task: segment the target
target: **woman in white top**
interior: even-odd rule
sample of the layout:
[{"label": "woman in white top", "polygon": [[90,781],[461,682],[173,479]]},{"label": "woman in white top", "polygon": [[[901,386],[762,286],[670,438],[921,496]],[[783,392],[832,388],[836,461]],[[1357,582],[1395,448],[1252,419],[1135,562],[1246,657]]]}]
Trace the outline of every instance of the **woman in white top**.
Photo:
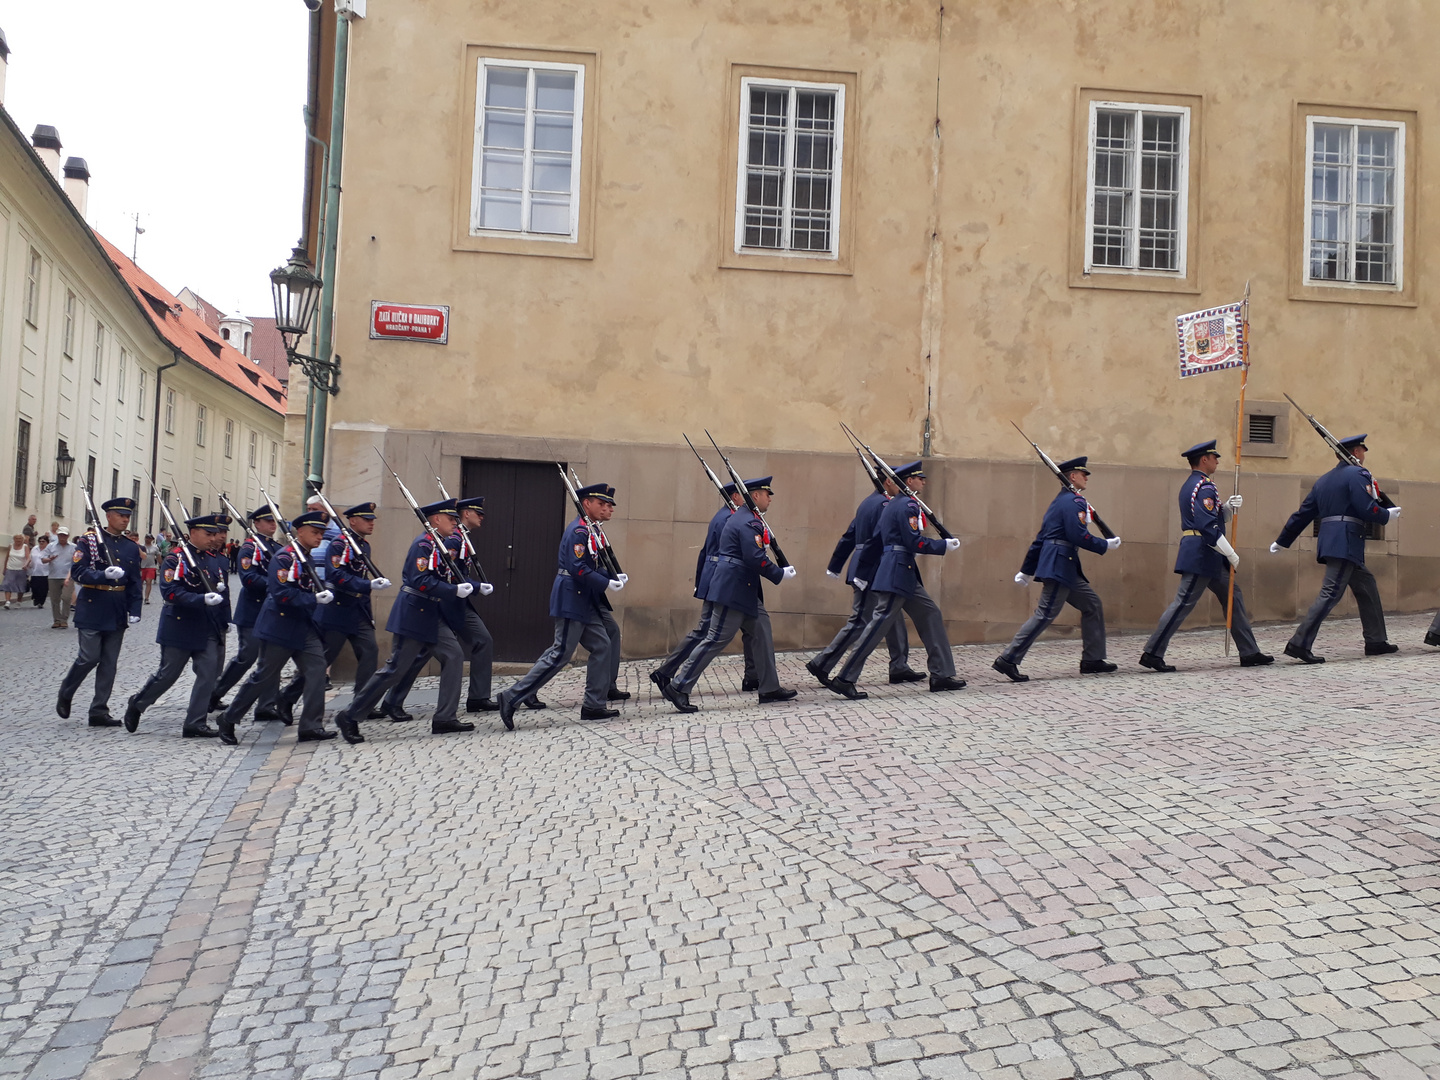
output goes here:
[{"label": "woman in white top", "polygon": [[10,610],[12,601],[18,605],[28,588],[28,579],[30,555],[24,534],[14,534],[11,547],[7,552],[3,582],[0,588],[5,593],[4,610]]},{"label": "woman in white top", "polygon": [[49,566],[44,561],[45,550],[49,542],[49,535],[42,535],[30,549],[28,572],[33,605],[38,608],[43,607],[48,597],[49,579]]}]

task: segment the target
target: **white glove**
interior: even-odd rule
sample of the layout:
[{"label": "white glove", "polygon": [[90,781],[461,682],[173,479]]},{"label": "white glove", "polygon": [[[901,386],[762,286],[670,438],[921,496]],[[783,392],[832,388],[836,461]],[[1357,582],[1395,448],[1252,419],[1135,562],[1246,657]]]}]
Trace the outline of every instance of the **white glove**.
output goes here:
[{"label": "white glove", "polygon": [[125,571],[123,567],[117,566],[110,566],[105,568],[104,573],[105,577],[112,581],[117,581],[121,579],[125,576]]},{"label": "white glove", "polygon": [[609,581],[606,587],[607,591],[616,592],[622,590],[625,586],[625,582],[617,578]]},{"label": "white glove", "polygon": [[782,581],[795,578],[797,574],[796,568],[793,566],[785,566],[782,572],[783,574]]},{"label": "white glove", "polygon": [[140,616],[131,615],[127,617],[128,625],[132,626],[138,624],[141,620]]},{"label": "white glove", "polygon": [[488,582],[484,582],[479,584],[479,591],[482,596],[490,596],[494,591],[494,585]]},{"label": "white glove", "polygon": [[214,583],[216,591],[223,594],[226,590],[226,582],[222,580],[218,580]]},{"label": "white glove", "polygon": [[224,597],[219,592],[208,592],[203,595],[204,603],[208,606],[215,606],[220,604],[224,601]]},{"label": "white glove", "polygon": [[1240,559],[1238,554],[1225,536],[1221,534],[1213,548],[1225,557],[1232,567],[1238,567]]},{"label": "white glove", "polygon": [[1117,536],[1106,540],[1107,552],[1112,551],[1119,547],[1122,539]]},{"label": "white glove", "polygon": [[960,539],[952,537],[945,540],[945,544],[947,552],[951,552],[958,549],[961,545]]},{"label": "white glove", "polygon": [[1027,586],[1033,582],[1033,576],[1022,572],[1015,574],[1014,580],[1017,585]]},{"label": "white glove", "polygon": [[841,580],[841,575],[827,569],[825,573],[827,577],[837,580]]},{"label": "white glove", "polygon": [[1276,542],[1272,542],[1269,546],[1269,550],[1272,554],[1277,553],[1281,550],[1280,545]]},{"label": "white glove", "polygon": [[1238,511],[1242,508],[1244,499],[1242,495],[1238,494],[1234,494],[1225,500],[1224,505],[1233,512]]},{"label": "white glove", "polygon": [[1401,514],[1401,507],[1395,506],[1388,509],[1389,518],[1387,523],[1392,522]]},{"label": "white glove", "polygon": [[371,591],[382,591],[389,588],[392,584],[389,579],[382,577],[378,577],[371,580]]},{"label": "white glove", "polygon": [[617,579],[624,584],[628,584],[629,576],[623,572],[617,575]]},{"label": "white glove", "polygon": [[474,585],[467,581],[457,584],[456,588],[458,597],[462,599],[469,597],[474,590]]},{"label": "white glove", "polygon": [[334,593],[328,589],[323,589],[315,594],[317,604],[324,605],[331,603],[334,599]]},{"label": "white glove", "polygon": [[862,590],[867,589],[869,585],[868,581],[854,577],[853,581],[854,585]]}]

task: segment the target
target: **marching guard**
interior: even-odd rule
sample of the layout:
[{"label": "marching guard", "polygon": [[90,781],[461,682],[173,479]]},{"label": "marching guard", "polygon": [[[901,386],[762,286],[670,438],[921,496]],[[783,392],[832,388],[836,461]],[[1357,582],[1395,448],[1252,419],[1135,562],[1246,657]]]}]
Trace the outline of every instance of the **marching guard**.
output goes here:
[{"label": "marching guard", "polygon": [[177,546],[161,562],[160,573],[163,604],[155,639],[162,646],[160,667],[139,692],[129,698],[123,720],[128,733],[136,733],[142,714],[175,683],[188,662],[195,676],[182,730],[184,738],[215,738],[221,733],[207,723],[208,706],[222,666],[231,611],[224,591],[229,570],[228,560],[222,552],[230,520],[223,513],[190,518],[185,522],[196,565],[191,566],[183,549]]},{"label": "marching guard", "polygon": [[75,584],[74,618],[79,640],[78,655],[60,685],[55,710],[62,720],[70,716],[73,697],[88,674],[95,670],[94,690],[87,714],[90,727],[117,727],[121,723],[110,715],[109,706],[118,660],[126,629],[140,621],[143,598],[140,569],[141,555],[138,545],[125,534],[135,507],[134,499],[114,498],[101,505],[106,518],[103,541],[93,530],[81,536],[76,546],[70,575]]},{"label": "marching guard", "polygon": [[1305,528],[1318,519],[1320,531],[1315,558],[1327,568],[1318,596],[1284,648],[1284,654],[1308,664],[1324,663],[1324,658],[1312,653],[1320,625],[1350,588],[1359,610],[1366,655],[1395,653],[1399,647],[1387,641],[1383,608],[1374,576],[1365,565],[1365,524],[1391,522],[1400,514],[1400,507],[1383,508],[1379,502],[1379,490],[1370,472],[1363,467],[1366,433],[1338,441],[1361,465],[1352,465],[1340,457],[1335,467],[1318,479],[1297,511],[1291,516],[1270,549],[1272,554],[1289,547]]},{"label": "marching guard", "polygon": [[[236,655],[225,668],[217,683],[209,706],[212,713],[225,710],[223,698],[254,666],[259,658],[261,642],[253,630],[268,590],[268,560],[280,544],[272,539],[278,529],[273,509],[268,504],[250,512],[248,516],[256,536],[247,538],[237,551],[241,586],[232,617],[239,639],[239,647]],[[255,721],[287,721],[277,708],[274,688],[267,688],[258,699]]]},{"label": "marching guard", "polygon": [[1075,492],[1063,487],[1046,510],[1039,533],[1031,545],[1015,581],[1023,587],[1038,579],[1044,586],[1036,609],[992,666],[1013,681],[1024,682],[1030,678],[1019,671],[1019,666],[1035,641],[1055,619],[1067,602],[1081,613],[1082,653],[1079,671],[1083,674],[1114,672],[1118,666],[1106,660],[1106,635],[1101,600],[1083,573],[1079,557],[1080,548],[1102,555],[1120,546],[1120,538],[1101,539],[1088,532],[1094,513],[1081,493],[1088,485],[1087,455],[1061,462],[1056,468],[1063,479],[1074,485]]},{"label": "marching guard", "polygon": [[[1194,445],[1182,453],[1193,470],[1178,492],[1182,534],[1174,572],[1182,577],[1176,594],[1146,644],[1138,663],[1157,672],[1172,672],[1177,669],[1164,661],[1170,640],[1207,590],[1214,594],[1225,611],[1229,595],[1228,566],[1239,567],[1239,556],[1224,534],[1227,515],[1241,509],[1243,496],[1236,494],[1222,501],[1212,478],[1220,462],[1216,439]],[[1238,581],[1234,587],[1234,609],[1230,629],[1243,667],[1273,664],[1274,657],[1261,652],[1254,635]]]}]

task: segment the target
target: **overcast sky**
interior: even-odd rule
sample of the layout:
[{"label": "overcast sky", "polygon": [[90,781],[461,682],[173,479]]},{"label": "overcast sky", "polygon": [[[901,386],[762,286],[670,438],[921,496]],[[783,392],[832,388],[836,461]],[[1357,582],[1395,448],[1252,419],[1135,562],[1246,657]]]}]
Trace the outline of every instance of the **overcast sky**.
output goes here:
[{"label": "overcast sky", "polygon": [[135,212],[140,213],[139,265],[174,293],[187,285],[223,311],[264,316],[272,311],[267,273],[285,261],[301,232],[308,14],[301,0],[0,0],[0,23],[11,50],[3,105],[28,136],[42,122],[59,129],[63,157],[82,156],[92,173],[88,215],[92,226],[128,254],[132,248]]}]

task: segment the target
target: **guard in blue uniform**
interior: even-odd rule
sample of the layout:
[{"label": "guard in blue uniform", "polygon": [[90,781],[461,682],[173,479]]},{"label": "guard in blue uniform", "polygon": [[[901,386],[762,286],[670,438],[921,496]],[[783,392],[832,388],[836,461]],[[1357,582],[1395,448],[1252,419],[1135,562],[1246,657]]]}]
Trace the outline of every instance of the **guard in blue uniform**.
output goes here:
[{"label": "guard in blue uniform", "polygon": [[[317,563],[325,566],[325,587],[335,594],[335,602],[318,607],[316,619],[322,640],[327,670],[348,642],[356,661],[355,693],[366,684],[377,668],[378,652],[370,593],[390,588],[390,581],[382,576],[367,577],[371,547],[368,539],[376,525],[375,502],[365,502],[349,508],[343,514],[351,531],[359,537],[363,559],[357,559],[348,541],[340,533],[317,548]],[[289,714],[304,691],[306,675],[300,673],[279,692],[279,706],[283,714]],[[384,714],[377,709],[368,714],[368,719],[381,719]]]},{"label": "guard in blue uniform", "polygon": [[[1227,513],[1233,513],[1241,508],[1244,499],[1238,493],[1223,501],[1211,479],[1220,462],[1216,439],[1195,445],[1182,453],[1193,470],[1178,492],[1182,531],[1175,571],[1182,577],[1176,594],[1146,644],[1138,663],[1159,673],[1177,670],[1164,659],[1170,640],[1208,589],[1216,596],[1224,612],[1229,598],[1229,566],[1238,567],[1240,558],[1224,535]],[[1230,629],[1238,651],[1241,667],[1261,666],[1273,663],[1274,657],[1261,652],[1255,640],[1238,581],[1234,588],[1235,609]]]},{"label": "guard in blue uniform", "polygon": [[191,566],[179,546],[163,558],[159,569],[163,606],[155,639],[162,647],[160,667],[138,693],[129,697],[123,723],[131,734],[137,730],[141,714],[174,684],[188,662],[195,677],[182,731],[185,738],[214,738],[220,733],[206,722],[208,707],[223,662],[231,609],[225,592],[229,567],[223,549],[230,519],[222,513],[191,518],[185,522],[191,547],[196,553],[197,566]]},{"label": "guard in blue uniform", "polygon": [[[870,620],[881,595],[872,588],[884,546],[879,529],[880,516],[891,497],[883,490],[872,492],[861,501],[847,530],[836,545],[826,571],[828,577],[840,579],[843,571],[845,581],[852,589],[852,611],[847,621],[828,646],[805,664],[807,669],[825,688],[830,686],[830,673],[848,649],[858,642]],[[903,617],[892,622],[885,638],[889,656],[889,680],[892,684],[922,681],[926,676],[911,669],[908,662],[908,635]],[[898,491],[892,481],[890,488]]]},{"label": "guard in blue uniform", "polygon": [[[237,551],[241,584],[232,619],[238,631],[239,647],[236,655],[225,668],[215,688],[210,705],[210,713],[222,711],[226,708],[223,698],[251,670],[259,658],[261,642],[254,632],[255,623],[268,592],[268,561],[281,544],[273,539],[278,527],[273,510],[268,504],[251,512],[248,517],[257,536],[247,538]],[[277,709],[275,689],[266,687],[259,698],[255,715],[257,721],[287,721]]]},{"label": "guard in blue uniform", "polygon": [[555,640],[528,672],[498,696],[502,721],[507,729],[514,730],[513,715],[517,704],[534,695],[568,664],[578,644],[588,651],[586,690],[581,712],[582,719],[610,719],[620,714],[607,706],[607,696],[613,681],[611,654],[613,644],[601,614],[606,593],[623,590],[625,580],[610,577],[598,561],[601,540],[586,522],[602,520],[603,506],[615,507],[614,488],[599,482],[578,489],[582,515],[569,523],[560,538],[557,573],[551,591],[549,612],[555,623]]},{"label": "guard in blue uniform", "polygon": [[1270,549],[1271,553],[1290,546],[1302,531],[1318,519],[1319,531],[1316,558],[1327,567],[1318,596],[1284,648],[1285,654],[1309,664],[1325,662],[1312,651],[1319,628],[1349,587],[1359,609],[1366,656],[1393,653],[1399,648],[1387,641],[1383,608],[1374,576],[1365,565],[1365,524],[1391,522],[1400,514],[1400,507],[1383,508],[1378,503],[1379,489],[1363,463],[1367,453],[1364,433],[1340,442],[1363,465],[1355,466],[1340,458],[1336,466],[1317,480],[1298,510],[1291,516]]},{"label": "guard in blue uniform", "polygon": [[[612,605],[608,596],[603,594],[599,597],[598,610],[602,624],[611,642],[609,653],[609,678],[606,700],[611,702],[629,699],[630,693],[619,688],[618,683],[622,644],[620,627],[614,616]],[[614,501],[600,500],[591,503],[591,511],[584,515],[595,535],[596,543],[602,547],[610,547],[602,525],[614,515],[615,507]],[[628,575],[621,573],[618,578],[623,583],[628,581]],[[614,488],[606,487],[607,495],[613,496]]]},{"label": "guard in blue uniform", "polygon": [[[1067,602],[1081,613],[1082,649],[1080,673],[1106,673],[1116,671],[1116,665],[1106,660],[1106,638],[1102,602],[1081,569],[1079,552],[1082,548],[1101,555],[1120,546],[1119,536],[1108,540],[1093,536],[1088,530],[1094,516],[1085,497],[1062,488],[1046,511],[1040,531],[1028,551],[1020,572],[1014,578],[1022,587],[1037,579],[1044,584],[1037,608],[992,666],[1015,682],[1029,681],[1018,669],[1031,646],[1058,615]],[[1088,484],[1087,456],[1080,456],[1058,464],[1058,469],[1082,492]]]},{"label": "guard in blue uniform", "polygon": [[103,543],[93,530],[81,536],[75,547],[71,577],[76,586],[73,612],[79,640],[78,656],[60,684],[55,711],[62,718],[69,718],[73,697],[88,673],[96,670],[94,690],[88,712],[88,722],[90,727],[116,727],[121,723],[110,715],[108,706],[126,628],[140,621],[143,593],[140,571],[141,554],[138,545],[125,535],[136,504],[130,498],[113,498],[101,506],[106,518]]},{"label": "guard in blue uniform", "polygon": [[293,660],[304,682],[302,713],[297,734],[297,741],[322,741],[334,738],[337,733],[323,728],[325,653],[315,613],[335,600],[335,594],[316,579],[312,569],[328,518],[322,511],[308,511],[296,517],[290,526],[294,542],[278,549],[269,560],[266,595],[253,629],[261,643],[258,667],[242,685],[217,723],[223,743],[236,745],[235,725],[264,693],[277,690],[285,663]]},{"label": "guard in blue uniform", "polygon": [[[393,637],[392,653],[384,666],[359,688],[350,704],[337,713],[336,721],[348,743],[362,742],[355,720],[368,715],[384,693],[405,676],[422,652],[429,651],[441,664],[438,700],[432,719],[432,734],[471,732],[475,725],[457,719],[462,679],[463,654],[456,636],[442,615],[445,601],[455,597],[466,599],[475,588],[468,580],[454,580],[442,552],[425,530],[412,541],[403,570],[401,588],[387,620],[387,630]],[[444,541],[457,527],[458,513],[455,499],[445,499],[426,505],[420,509]]]},{"label": "guard in blue uniform", "polygon": [[952,649],[940,610],[923,586],[915,555],[922,554],[944,555],[959,548],[959,539],[942,540],[925,536],[926,518],[914,495],[922,492],[927,479],[919,459],[894,470],[909,490],[903,491],[888,477],[884,482],[888,500],[882,508],[877,525],[880,553],[870,586],[877,596],[870,616],[841,672],[827,684],[831,690],[853,700],[869,696],[855,687],[867,658],[905,614],[909,615],[926,649],[930,691],[941,692],[963,689],[967,682],[956,676]]},{"label": "guard in blue uniform", "polygon": [[[746,507],[739,508],[723,522],[717,549],[717,559],[704,596],[711,606],[708,632],[670,681],[661,687],[662,694],[683,714],[699,710],[688,698],[700,675],[738,632],[750,631],[753,641],[752,645],[760,703],[778,703],[796,698],[796,690],[781,687],[775,662],[773,639],[768,614],[763,605],[762,577],[776,584],[797,576],[794,566],[780,567],[768,558],[769,532],[761,517]],[[761,514],[771,506],[773,477],[768,476],[744,482]]]}]

